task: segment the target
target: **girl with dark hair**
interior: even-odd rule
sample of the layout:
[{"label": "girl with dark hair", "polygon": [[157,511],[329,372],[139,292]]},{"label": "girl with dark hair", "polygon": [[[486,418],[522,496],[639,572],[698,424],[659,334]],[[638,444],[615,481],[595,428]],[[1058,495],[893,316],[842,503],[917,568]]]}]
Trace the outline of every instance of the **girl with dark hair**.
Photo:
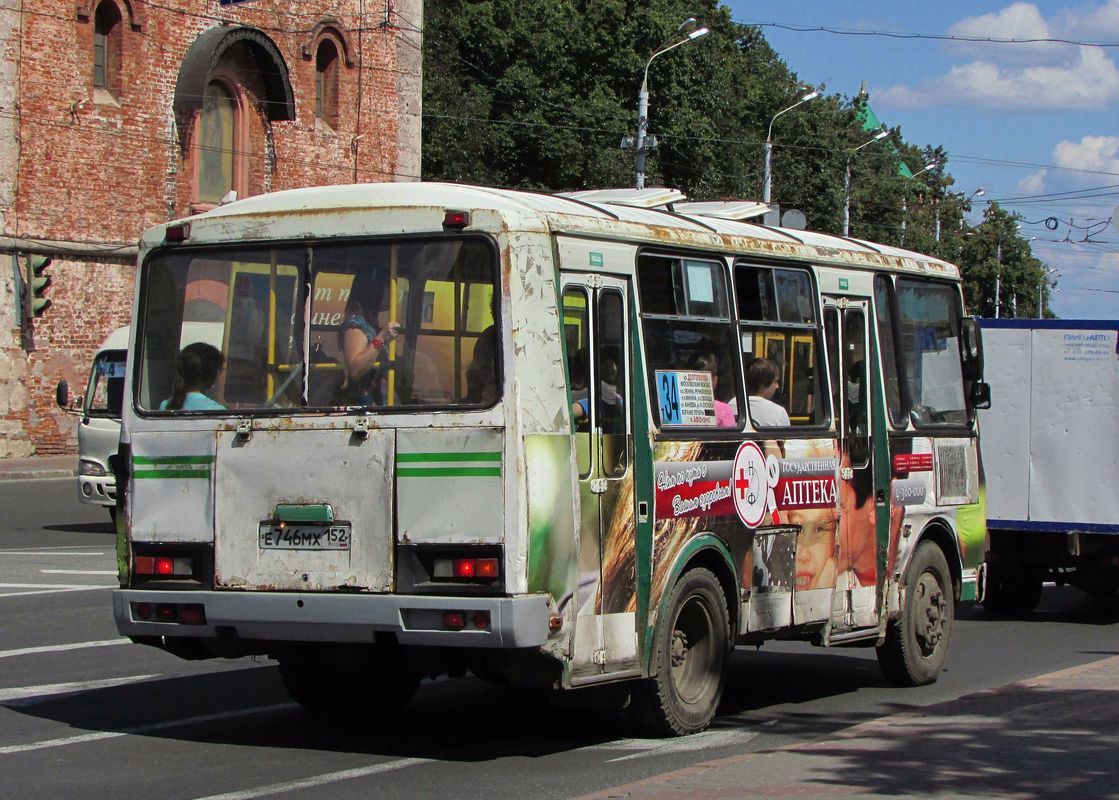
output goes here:
[{"label": "girl with dark hair", "polygon": [[383,354],[390,343],[400,335],[400,325],[391,321],[378,331],[376,325],[385,286],[375,287],[366,275],[359,275],[354,278],[352,290],[344,314],[345,318],[340,333],[345,379],[342,389],[346,404],[361,405],[378,404],[382,402],[380,387],[376,385],[379,371],[373,367],[384,358]]},{"label": "girl with dark hair", "polygon": [[208,396],[206,392],[212,388],[224,366],[225,360],[223,354],[214,346],[201,342],[196,342],[186,346],[179,354],[176,364],[177,370],[171,396],[160,404],[160,410],[212,410],[225,409],[224,405]]}]

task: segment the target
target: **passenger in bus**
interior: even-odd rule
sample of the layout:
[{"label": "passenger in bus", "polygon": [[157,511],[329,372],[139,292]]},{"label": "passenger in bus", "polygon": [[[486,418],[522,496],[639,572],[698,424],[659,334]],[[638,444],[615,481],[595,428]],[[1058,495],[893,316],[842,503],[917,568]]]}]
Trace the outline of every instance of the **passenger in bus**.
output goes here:
[{"label": "passenger in bus", "polygon": [[225,364],[225,357],[215,346],[202,342],[195,342],[184,347],[176,360],[176,373],[171,396],[160,403],[160,410],[219,410],[227,407],[210,397],[207,393],[211,391]]},{"label": "passenger in bus", "polygon": [[691,365],[691,370],[711,373],[712,389],[714,396],[714,408],[717,427],[737,427],[736,410],[731,404],[718,399],[718,388],[719,360],[717,354],[713,352],[702,352],[694,358]]},{"label": "passenger in bus", "polygon": [[384,354],[390,343],[400,336],[400,325],[392,320],[378,330],[377,325],[385,289],[385,284],[375,284],[368,275],[357,275],[354,279],[339,336],[343,353],[343,365],[346,377],[341,389],[342,401],[348,405],[378,405],[384,403],[380,378],[384,370],[376,367],[383,366]]},{"label": "passenger in bus", "polygon": [[492,324],[482,332],[475,343],[470,364],[466,367],[466,384],[467,390],[466,403],[491,405],[498,397],[496,362],[497,345],[495,328]]},{"label": "passenger in bus", "polygon": [[770,359],[760,358],[750,364],[747,373],[748,404],[750,415],[755,427],[786,427],[790,425],[790,419],[786,409],[772,400],[779,387],[780,379],[780,370]]},{"label": "passenger in bus", "polygon": [[[604,354],[600,360],[600,408],[606,419],[600,421],[600,425],[604,430],[618,428],[624,429],[622,413],[624,409],[623,399],[617,390],[618,369],[616,359]],[[581,421],[589,420],[591,401],[589,387],[584,384],[586,372],[586,354],[584,348],[575,353],[572,369],[572,414],[578,428]]]}]

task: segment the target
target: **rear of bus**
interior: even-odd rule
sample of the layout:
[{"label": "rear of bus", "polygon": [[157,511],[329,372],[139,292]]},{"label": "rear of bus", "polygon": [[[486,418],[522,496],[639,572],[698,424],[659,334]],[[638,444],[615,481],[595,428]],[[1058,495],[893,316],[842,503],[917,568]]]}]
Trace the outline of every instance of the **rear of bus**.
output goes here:
[{"label": "rear of bus", "polygon": [[[507,520],[523,517],[510,483],[524,480],[523,470],[510,467],[510,416],[505,388],[510,345],[501,312],[498,236],[463,232],[467,221],[444,208],[394,209],[348,208],[315,214],[290,210],[282,192],[148,232],[142,248],[123,450],[128,459],[127,532],[121,544],[122,586],[114,598],[120,632],[191,659],[265,652],[278,658],[292,696],[308,707],[330,706],[381,677],[381,692],[406,701],[420,674],[454,667],[419,663],[430,649],[474,668],[484,652],[540,647],[549,635],[549,600],[545,594],[526,594],[524,540]],[[199,402],[175,409],[177,366],[186,348],[216,348],[225,363],[210,385],[190,387]],[[346,336],[382,349],[361,376],[347,369]],[[331,190],[314,190],[313,203]]]}]

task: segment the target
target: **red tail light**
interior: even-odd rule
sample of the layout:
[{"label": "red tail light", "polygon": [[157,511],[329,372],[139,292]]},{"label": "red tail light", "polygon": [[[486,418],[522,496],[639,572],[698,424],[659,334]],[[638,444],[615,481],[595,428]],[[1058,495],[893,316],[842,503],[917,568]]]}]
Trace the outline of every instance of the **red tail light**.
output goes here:
[{"label": "red tail light", "polygon": [[454,563],[454,576],[457,578],[471,578],[475,577],[475,573],[476,559],[456,559]]},{"label": "red tail light", "polygon": [[444,612],[443,617],[443,624],[446,629],[459,630],[465,628],[466,624],[465,614],[461,612]]}]

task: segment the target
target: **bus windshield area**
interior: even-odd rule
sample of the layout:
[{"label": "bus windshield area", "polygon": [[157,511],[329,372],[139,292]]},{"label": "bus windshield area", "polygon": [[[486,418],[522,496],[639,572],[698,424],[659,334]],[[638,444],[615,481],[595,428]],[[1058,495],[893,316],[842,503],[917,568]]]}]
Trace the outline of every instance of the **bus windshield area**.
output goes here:
[{"label": "bus windshield area", "polygon": [[92,416],[117,418],[121,416],[127,353],[123,350],[99,351],[94,360],[83,406],[85,415]]},{"label": "bus windshield area", "polygon": [[271,247],[165,250],[154,253],[144,264],[138,361],[134,378],[137,407],[142,410],[221,414],[230,410],[360,407],[395,409],[423,407],[485,407],[497,402],[499,381],[498,339],[494,323],[496,263],[493,247],[484,238],[443,238],[283,244]]}]

